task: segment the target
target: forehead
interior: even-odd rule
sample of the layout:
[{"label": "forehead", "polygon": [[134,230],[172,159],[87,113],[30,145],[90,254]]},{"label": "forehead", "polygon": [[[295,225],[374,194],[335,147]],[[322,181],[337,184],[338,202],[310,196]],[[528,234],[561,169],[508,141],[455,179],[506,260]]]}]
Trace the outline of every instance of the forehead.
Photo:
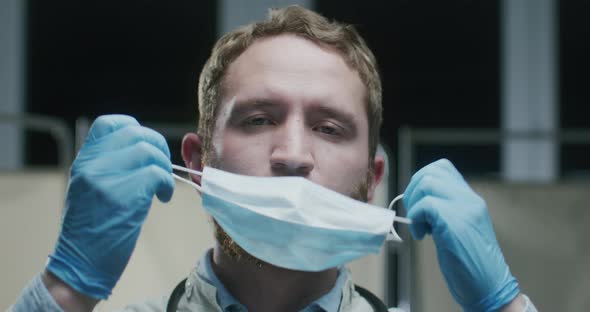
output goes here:
[{"label": "forehead", "polygon": [[348,65],[340,52],[334,48],[318,44],[302,37],[288,34],[258,39],[231,63],[224,77],[224,88],[222,104],[234,96],[240,97],[261,96],[276,96],[304,103],[313,102],[337,103],[345,109],[354,109],[356,114],[361,110],[366,112],[366,89],[360,78],[359,73]]},{"label": "forehead", "polygon": [[323,44],[317,43],[303,37],[292,34],[281,34],[281,35],[265,37],[256,39],[230,66],[228,72],[234,72],[248,64],[252,65],[249,69],[272,66],[275,67],[283,68],[292,66],[298,68],[302,73],[310,70],[328,70],[332,71],[343,70],[352,73],[357,73],[346,64],[345,60],[340,51],[333,47]]}]

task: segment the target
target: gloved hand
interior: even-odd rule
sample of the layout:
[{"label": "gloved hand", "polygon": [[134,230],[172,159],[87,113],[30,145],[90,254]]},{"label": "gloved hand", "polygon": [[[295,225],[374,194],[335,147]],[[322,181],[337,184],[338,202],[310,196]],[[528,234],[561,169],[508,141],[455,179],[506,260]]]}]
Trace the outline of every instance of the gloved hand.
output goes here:
[{"label": "gloved hand", "polygon": [[46,268],[71,287],[84,294],[97,299],[107,299],[128,262],[151,204],[154,193],[162,202],[170,201],[174,188],[169,148],[164,138],[156,131],[143,127],[132,117],[121,115],[100,116],[93,124],[84,144],[71,167],[61,231],[54,251]]},{"label": "gloved hand", "polygon": [[442,159],[428,165],[417,172],[412,178],[404,194],[403,200],[407,211],[407,216],[414,222],[410,226],[410,232],[415,239],[422,239],[426,233],[431,234],[435,243],[440,267],[452,295],[465,311],[495,311],[512,301],[519,294],[519,286],[516,280],[511,274],[498,244],[488,212],[485,201],[472,190],[450,161]]}]

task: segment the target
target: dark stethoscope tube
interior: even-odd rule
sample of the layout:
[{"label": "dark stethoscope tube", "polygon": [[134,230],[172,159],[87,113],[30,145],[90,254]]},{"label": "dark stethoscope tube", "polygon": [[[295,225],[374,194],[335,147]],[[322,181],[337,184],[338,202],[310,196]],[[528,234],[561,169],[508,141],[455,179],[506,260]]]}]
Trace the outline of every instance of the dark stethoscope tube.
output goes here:
[{"label": "dark stethoscope tube", "polygon": [[[366,289],[355,284],[355,291],[368,302],[372,307],[374,312],[388,312],[386,305],[375,295]],[[185,291],[185,287],[186,279],[184,279],[175,287],[167,303],[166,312],[175,312],[182,297]]]}]

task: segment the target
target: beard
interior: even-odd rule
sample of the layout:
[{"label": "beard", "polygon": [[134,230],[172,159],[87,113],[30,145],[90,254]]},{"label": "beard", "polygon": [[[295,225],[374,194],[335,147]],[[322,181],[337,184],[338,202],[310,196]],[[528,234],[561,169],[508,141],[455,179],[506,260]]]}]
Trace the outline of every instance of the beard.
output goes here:
[{"label": "beard", "polygon": [[[212,219],[214,230],[214,236],[224,253],[233,260],[237,262],[246,262],[256,264],[259,268],[262,267],[262,261],[248,253],[236,243],[216,221],[213,217]],[[369,184],[374,177],[373,168],[368,168],[364,176],[356,185],[353,190],[348,196],[354,199],[365,202],[368,202],[368,190]],[[218,168],[219,162],[217,156],[216,158],[213,152],[210,158],[210,166]]]}]

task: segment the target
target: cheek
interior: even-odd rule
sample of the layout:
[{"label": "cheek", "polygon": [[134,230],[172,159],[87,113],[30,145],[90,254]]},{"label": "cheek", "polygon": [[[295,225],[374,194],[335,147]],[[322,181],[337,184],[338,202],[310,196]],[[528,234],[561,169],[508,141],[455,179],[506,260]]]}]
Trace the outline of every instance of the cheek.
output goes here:
[{"label": "cheek", "polygon": [[355,145],[348,146],[345,148],[341,146],[332,146],[320,144],[319,147],[316,143],[316,159],[319,178],[325,186],[344,194],[348,195],[355,191],[359,184],[365,180],[369,164],[368,159],[368,153],[367,148],[361,148]]},{"label": "cheek", "polygon": [[262,175],[261,169],[268,167],[269,158],[268,153],[268,142],[262,138],[246,138],[242,136],[225,135],[220,145],[221,153],[219,153],[220,166],[225,170],[236,173],[250,175]]}]

